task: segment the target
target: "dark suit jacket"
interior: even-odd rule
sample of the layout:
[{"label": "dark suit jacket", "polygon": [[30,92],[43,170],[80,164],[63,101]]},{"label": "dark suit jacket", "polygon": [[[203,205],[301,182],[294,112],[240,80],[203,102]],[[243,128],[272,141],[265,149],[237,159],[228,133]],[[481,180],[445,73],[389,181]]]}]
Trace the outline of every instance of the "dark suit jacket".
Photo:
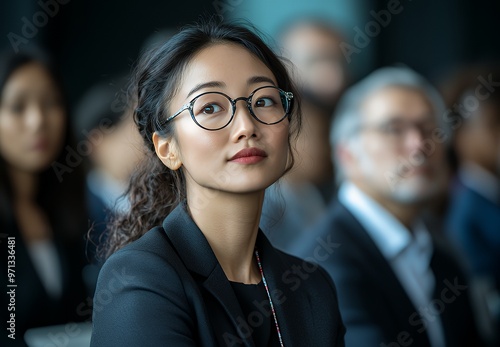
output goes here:
[{"label": "dark suit jacket", "polygon": [[[298,241],[292,252],[302,257],[312,257],[329,272],[337,285],[340,309],[347,330],[345,342],[347,346],[359,347],[384,346],[410,346],[421,347],[430,346],[425,329],[426,324],[431,324],[435,315],[439,314],[443,323],[447,345],[451,347],[479,346],[477,335],[468,298],[468,287],[462,273],[454,261],[439,244],[435,243],[433,256],[431,263],[436,279],[433,307],[421,309],[414,307],[391,267],[365,230],[350,212],[340,203],[334,202],[323,220],[318,224],[313,232]],[[337,248],[332,252],[328,253],[318,249],[322,242],[337,243]]]},{"label": "dark suit jacket", "polygon": [[[185,205],[179,205],[164,221],[163,226],[152,229],[139,239],[111,256],[101,270],[95,297],[92,346],[254,346],[253,342],[246,332],[245,319],[233,290],[205,237],[188,214]],[[273,300],[285,346],[343,346],[344,330],[338,309],[335,287],[325,271],[274,249],[260,230],[257,243],[264,271]]]},{"label": "dark suit jacket", "polygon": [[495,280],[498,289],[500,290],[500,200],[496,203],[486,198],[463,184],[459,181],[457,181],[450,204],[448,211],[447,222],[447,229],[448,235],[452,241],[456,242],[461,251],[463,251],[474,275],[481,276],[488,276]]},{"label": "dark suit jacket", "polygon": [[[7,237],[15,237],[15,283],[17,284],[15,300],[15,311],[7,311],[9,297],[4,292],[2,303],[3,312],[2,319],[2,330],[0,338],[0,346],[26,346],[23,336],[27,329],[43,326],[61,324],[71,322],[87,320],[91,318],[90,312],[81,311],[86,306],[87,299],[84,284],[82,278],[82,271],[84,264],[84,256],[83,237],[79,240],[68,240],[55,233],[54,240],[62,272],[62,294],[60,298],[54,299],[48,294],[34,266],[27,246],[15,223],[1,230],[8,235],[0,239],[0,251],[2,268],[0,270],[0,276],[2,280],[2,286],[5,290],[8,283],[7,262],[8,250],[8,242]],[[16,341],[7,337],[6,322],[9,318],[10,313],[15,313],[16,327]]]}]

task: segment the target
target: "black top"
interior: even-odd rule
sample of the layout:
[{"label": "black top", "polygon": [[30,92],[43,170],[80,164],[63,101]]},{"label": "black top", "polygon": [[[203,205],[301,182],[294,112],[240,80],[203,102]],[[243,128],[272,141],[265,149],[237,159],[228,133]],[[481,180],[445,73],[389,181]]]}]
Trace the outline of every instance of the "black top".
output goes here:
[{"label": "black top", "polygon": [[279,340],[276,327],[270,306],[268,296],[262,281],[258,284],[246,284],[235,282],[230,282],[243,312],[243,321],[248,332],[251,335],[256,346],[279,346]]},{"label": "black top", "polygon": [[[188,214],[187,208],[184,204],[179,206],[168,215],[162,226],[152,229],[136,241],[118,251],[107,260],[100,272],[97,286],[93,316],[92,347],[159,346],[192,347],[240,346],[252,347],[260,346],[254,342],[252,336],[245,333],[242,322],[243,310],[237,297],[204,235]],[[344,345],[343,339],[345,331],[340,317],[334,284],[324,270],[274,249],[260,230],[255,244],[259,250],[263,268],[273,301],[284,344],[288,347],[318,346],[339,347]],[[270,329],[271,339],[274,333]]]}]

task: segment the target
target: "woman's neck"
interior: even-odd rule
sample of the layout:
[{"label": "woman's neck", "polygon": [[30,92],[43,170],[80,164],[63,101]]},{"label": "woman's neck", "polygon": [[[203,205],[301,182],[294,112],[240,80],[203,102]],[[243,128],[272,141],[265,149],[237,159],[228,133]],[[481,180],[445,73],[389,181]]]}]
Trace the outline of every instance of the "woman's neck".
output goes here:
[{"label": "woman's neck", "polygon": [[228,279],[235,282],[250,283],[260,283],[260,274],[254,256],[254,252],[264,197],[264,191],[247,194],[236,194],[217,191],[206,191],[206,195],[188,191],[187,201],[189,210],[193,219],[207,239]]},{"label": "woman's neck", "polygon": [[12,184],[13,196],[13,202],[14,214],[21,234],[24,240],[27,244],[31,244],[42,241],[49,240],[53,237],[50,223],[46,215],[36,201],[36,195],[38,184],[38,179],[37,174],[29,173],[20,170],[10,169],[9,173]]},{"label": "woman's neck", "polygon": [[16,202],[28,202],[33,203],[36,198],[36,194],[38,183],[38,178],[36,174],[20,170],[13,168],[9,168],[9,177],[11,181],[12,185],[12,189],[13,197]]}]

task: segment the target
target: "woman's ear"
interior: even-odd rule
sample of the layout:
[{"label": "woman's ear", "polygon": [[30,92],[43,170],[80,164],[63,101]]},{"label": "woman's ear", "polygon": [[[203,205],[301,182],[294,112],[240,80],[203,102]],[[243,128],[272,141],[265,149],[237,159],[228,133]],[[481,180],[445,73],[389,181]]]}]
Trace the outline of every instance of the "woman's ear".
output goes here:
[{"label": "woman's ear", "polygon": [[182,166],[182,162],[180,158],[180,155],[176,141],[172,137],[168,138],[161,137],[157,132],[153,132],[152,139],[154,145],[156,154],[161,161],[171,170],[178,170]]}]

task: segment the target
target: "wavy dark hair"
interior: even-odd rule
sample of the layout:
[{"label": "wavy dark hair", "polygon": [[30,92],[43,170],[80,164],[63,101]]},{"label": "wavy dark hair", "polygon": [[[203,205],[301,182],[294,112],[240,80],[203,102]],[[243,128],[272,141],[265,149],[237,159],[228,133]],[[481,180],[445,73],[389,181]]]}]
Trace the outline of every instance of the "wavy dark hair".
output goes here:
[{"label": "wavy dark hair", "polygon": [[[143,54],[136,67],[132,82],[133,98],[136,105],[134,119],[145,143],[147,155],[144,161],[133,175],[125,196],[129,200],[131,208],[128,212],[113,217],[108,226],[107,242],[100,254],[106,257],[127,244],[139,238],[152,227],[160,225],[162,221],[185,197],[185,181],[182,170],[171,171],[156,156],[152,136],[155,132],[164,137],[175,136],[172,124],[165,122],[172,98],[177,92],[184,69],[197,52],[211,45],[225,43],[235,44],[243,47],[265,64],[273,73],[280,88],[294,93],[294,102],[289,116],[290,126],[289,143],[292,136],[296,136],[300,128],[301,121],[300,104],[297,91],[291,80],[283,63],[263,41],[259,36],[244,26],[224,23],[217,23],[213,21],[189,26],[184,28],[164,44]],[[293,166],[293,151],[290,145],[290,164],[287,171]]]},{"label": "wavy dark hair", "polygon": [[[62,239],[72,243],[83,240],[84,233],[88,222],[85,212],[84,195],[84,173],[83,168],[78,166],[72,169],[72,173],[67,173],[61,182],[52,167],[50,166],[38,173],[39,179],[36,195],[36,202],[48,216],[49,222],[55,234]],[[60,93],[66,117],[66,126],[64,143],[56,162],[65,163],[66,153],[64,149],[68,147],[76,148],[71,131],[69,116],[69,109],[65,92],[61,78],[51,57],[45,52],[35,47],[18,52],[6,51],[0,55],[0,91],[2,91],[9,79],[15,71],[29,64],[35,63],[39,64],[49,73]],[[14,198],[10,178],[7,171],[8,165],[4,158],[0,156],[0,227],[4,230],[13,230],[16,226],[15,214],[12,207]]]}]

